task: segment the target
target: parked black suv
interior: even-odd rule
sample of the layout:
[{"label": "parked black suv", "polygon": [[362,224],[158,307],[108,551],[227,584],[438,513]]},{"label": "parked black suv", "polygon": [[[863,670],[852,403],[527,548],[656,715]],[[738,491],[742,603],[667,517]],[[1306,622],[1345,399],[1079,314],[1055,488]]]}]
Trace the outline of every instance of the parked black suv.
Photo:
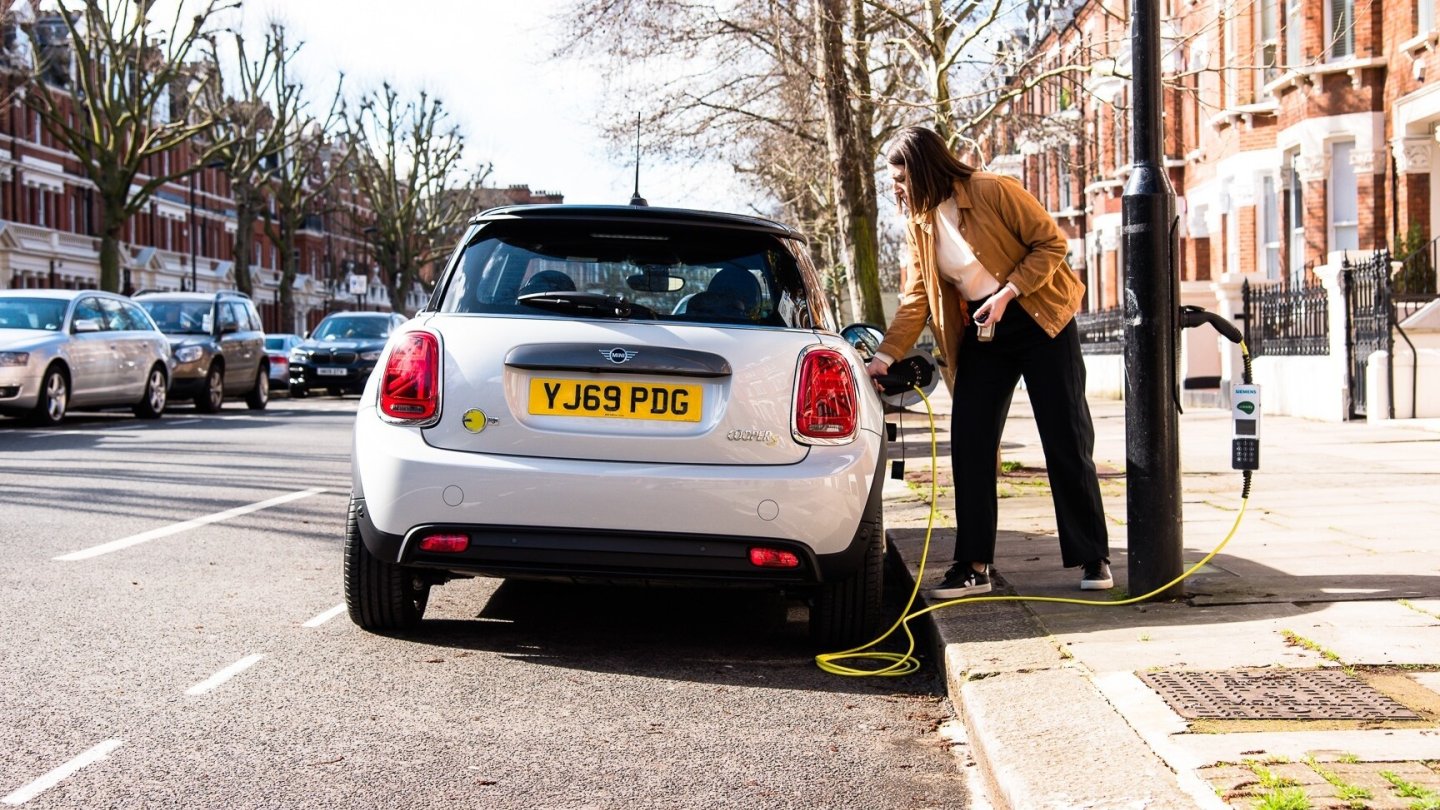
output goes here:
[{"label": "parked black suv", "polygon": [[340,312],[330,314],[322,320],[304,342],[292,349],[289,358],[290,375],[289,392],[292,397],[306,397],[311,389],[323,388],[333,395],[362,392],[392,331],[407,320],[403,315],[377,312]]},{"label": "parked black suv", "polygon": [[171,399],[193,398],[198,411],[210,414],[221,409],[225,398],[243,396],[249,409],[265,409],[269,398],[269,361],[265,351],[263,326],[253,303],[247,296],[234,290],[214,293],[139,293],[134,297],[171,341],[173,361],[169,394]]}]

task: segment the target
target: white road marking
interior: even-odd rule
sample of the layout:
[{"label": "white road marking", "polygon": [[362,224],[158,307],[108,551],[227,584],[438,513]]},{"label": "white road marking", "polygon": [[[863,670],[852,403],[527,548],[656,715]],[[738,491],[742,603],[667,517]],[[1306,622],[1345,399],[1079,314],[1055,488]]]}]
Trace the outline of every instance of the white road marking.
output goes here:
[{"label": "white road marking", "polygon": [[185,694],[194,696],[203,694],[216,688],[246,669],[252,666],[264,657],[263,654],[253,654],[242,659],[221,670],[205,680],[198,683],[186,690]]},{"label": "white road marking", "polygon": [[20,805],[51,788],[81,769],[102,760],[111,752],[120,746],[123,741],[118,739],[110,739],[102,742],[30,783],[6,795],[0,802],[7,805]]},{"label": "white road marking", "polygon": [[302,627],[309,628],[318,627],[346,610],[346,605],[342,603],[318,615],[303,623]]},{"label": "white road marking", "polygon": [[124,549],[145,542],[265,509],[324,492],[325,488],[311,488],[280,496],[263,501],[159,528],[53,558],[57,561],[77,561]]}]

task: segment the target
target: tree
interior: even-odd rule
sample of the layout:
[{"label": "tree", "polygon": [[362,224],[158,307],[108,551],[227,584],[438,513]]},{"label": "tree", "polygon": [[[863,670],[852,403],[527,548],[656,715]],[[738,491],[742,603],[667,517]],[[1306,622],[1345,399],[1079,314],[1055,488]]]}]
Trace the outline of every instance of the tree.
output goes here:
[{"label": "tree", "polygon": [[33,25],[30,32],[36,56],[36,72],[29,83],[25,102],[40,115],[44,129],[79,161],[100,202],[100,285],[104,290],[131,292],[129,262],[122,258],[120,246],[125,224],[145,207],[160,186],[196,171],[206,158],[191,166],[176,166],[161,158],[208,129],[212,123],[196,99],[214,79],[213,73],[189,61],[221,1],[207,0],[187,19],[186,9],[197,5],[180,0],[168,25],[157,25],[149,4],[114,0],[91,0],[73,12],[64,0],[55,0],[68,37],[68,51],[42,46]]},{"label": "tree", "polygon": [[[233,36],[235,55],[232,86],[235,92],[228,92],[223,77],[209,84],[201,100],[211,122],[206,134],[212,143],[211,157],[228,175],[236,214],[236,229],[233,248],[235,285],[239,291],[252,296],[251,255],[256,223],[265,211],[266,184],[278,173],[278,156],[285,152],[294,133],[279,125],[279,115],[300,104],[301,87],[284,81],[285,70],[296,50],[285,46],[283,27],[272,26],[259,57],[253,59],[247,54],[245,38],[237,32]],[[224,75],[217,37],[210,37],[208,58],[217,77]]]},{"label": "tree", "polygon": [[[820,62],[820,34],[813,5],[764,0],[737,0],[722,7],[672,0],[577,0],[566,15],[571,22],[564,55],[604,54],[600,67],[618,106],[640,110],[651,140],[670,158],[708,161],[721,156],[775,201],[781,218],[806,226],[811,233],[838,234],[838,251],[817,251],[816,262],[829,269],[849,265],[844,274],[852,304],[851,317],[882,318],[874,248],[876,143],[894,123],[889,111],[876,108],[871,88],[869,46],[883,31],[869,24],[857,0],[840,0],[830,14],[840,28],[840,51]],[[844,199],[831,178],[840,154],[851,169]],[[606,133],[616,145],[629,141],[629,127],[612,125]],[[842,124],[848,135],[831,146],[831,123]],[[833,223],[843,209],[847,225],[837,229]],[[826,199],[823,214],[814,204]]]},{"label": "tree", "polygon": [[490,170],[487,165],[461,178],[464,140],[457,127],[449,121],[441,101],[421,91],[418,100],[402,101],[398,92],[386,82],[379,93],[366,94],[347,124],[355,152],[350,164],[352,183],[367,201],[374,215],[372,225],[363,232],[373,241],[375,257],[395,311],[406,311],[405,299],[419,276],[420,270],[453,247],[445,239],[469,211],[463,190],[478,187]]},{"label": "tree", "polygon": [[280,316],[285,329],[291,329],[295,319],[293,287],[299,268],[298,234],[311,217],[321,213],[328,203],[330,190],[340,174],[340,168],[351,160],[353,145],[339,135],[345,114],[342,98],[343,75],[323,119],[310,115],[308,103],[289,78],[289,66],[300,45],[288,50],[282,26],[274,26],[267,44],[272,52],[274,76],[267,105],[274,117],[272,128],[279,142],[267,164],[265,190],[274,204],[274,216],[265,218],[263,228],[278,251],[281,263],[280,294]]}]

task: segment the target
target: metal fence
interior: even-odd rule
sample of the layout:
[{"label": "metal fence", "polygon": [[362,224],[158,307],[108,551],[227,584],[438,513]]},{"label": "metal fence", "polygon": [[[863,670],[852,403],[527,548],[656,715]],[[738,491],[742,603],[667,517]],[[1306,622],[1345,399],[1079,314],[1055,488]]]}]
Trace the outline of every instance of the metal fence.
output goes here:
[{"label": "metal fence", "polygon": [[1440,239],[1436,239],[1398,260],[1398,266],[1391,279],[1391,300],[1395,307],[1397,322],[1402,321],[1437,297],[1437,269],[1440,265]]},{"label": "metal fence", "polygon": [[1117,307],[1091,312],[1080,312],[1075,317],[1080,339],[1082,352],[1089,354],[1119,354],[1124,352],[1124,330],[1123,311]]},{"label": "metal fence", "polygon": [[1358,417],[1367,415],[1366,372],[1369,356],[1378,350],[1393,356],[1393,331],[1395,313],[1392,309],[1391,294],[1391,264],[1389,251],[1381,250],[1356,263],[1351,263],[1347,257],[1341,266],[1345,278],[1346,308],[1346,348],[1351,417]]},{"label": "metal fence", "polygon": [[1329,354],[1329,325],[1327,292],[1319,282],[1311,282],[1292,287],[1280,285],[1251,286],[1248,279],[1242,285],[1242,293],[1245,340],[1252,356],[1313,356]]}]

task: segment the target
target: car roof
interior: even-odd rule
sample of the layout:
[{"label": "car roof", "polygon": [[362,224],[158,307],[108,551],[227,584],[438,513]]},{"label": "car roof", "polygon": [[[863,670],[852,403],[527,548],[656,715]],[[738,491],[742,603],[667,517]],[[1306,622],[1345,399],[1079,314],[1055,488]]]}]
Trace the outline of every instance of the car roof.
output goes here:
[{"label": "car roof", "polygon": [[35,288],[31,289],[20,289],[0,290],[0,297],[46,298],[60,300],[72,300],[84,294],[91,294],[123,299],[124,297],[116,294],[94,289],[58,289]]},{"label": "car roof", "polygon": [[237,291],[226,290],[214,292],[186,292],[172,291],[168,292],[154,291],[144,291],[134,294],[136,299],[142,298],[156,300],[191,301],[212,301],[218,298],[234,298],[249,301],[249,297]]},{"label": "car roof", "polygon": [[624,205],[541,204],[537,205],[510,205],[487,210],[473,217],[470,222],[475,225],[504,220],[565,221],[578,220],[660,224],[683,224],[735,228],[769,233],[777,236],[804,241],[804,236],[792,228],[771,220],[747,215],[689,209]]},{"label": "car roof", "polygon": [[389,318],[394,316],[398,313],[390,312],[360,311],[338,311],[330,313],[325,316],[326,319],[339,316],[354,317],[364,317]]}]

